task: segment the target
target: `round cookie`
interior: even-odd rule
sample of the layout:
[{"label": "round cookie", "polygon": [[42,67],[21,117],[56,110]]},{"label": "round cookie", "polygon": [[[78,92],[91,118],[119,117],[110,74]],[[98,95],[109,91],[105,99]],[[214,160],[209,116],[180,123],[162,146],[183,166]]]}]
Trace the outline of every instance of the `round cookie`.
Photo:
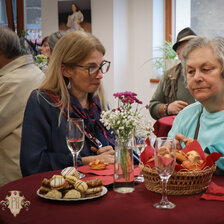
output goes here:
[{"label": "round cookie", "polygon": [[76,176],[74,177],[79,178],[79,175],[75,167],[68,167],[64,168],[61,172],[61,175],[65,177],[66,176]]}]

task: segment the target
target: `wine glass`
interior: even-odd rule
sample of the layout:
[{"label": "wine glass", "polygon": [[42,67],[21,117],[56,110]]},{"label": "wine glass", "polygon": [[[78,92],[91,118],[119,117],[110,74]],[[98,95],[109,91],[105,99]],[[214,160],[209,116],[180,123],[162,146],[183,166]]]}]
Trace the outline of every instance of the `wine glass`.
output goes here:
[{"label": "wine glass", "polygon": [[153,205],[155,208],[166,209],[171,209],[177,206],[171,202],[168,201],[167,196],[167,183],[174,170],[176,161],[176,153],[175,148],[176,144],[175,143],[175,139],[168,137],[160,137],[155,139],[154,147],[155,151],[154,153],[155,165],[156,169],[160,178],[162,182],[162,198],[160,202]]},{"label": "wine glass", "polygon": [[[83,119],[79,118],[70,118],[67,120],[66,139],[67,145],[72,154],[73,158],[73,164],[77,170],[77,160],[78,156],[84,145],[85,136],[84,127],[84,123]],[[80,179],[81,178],[85,177],[85,175],[79,172],[78,171]]]},{"label": "wine glass", "polygon": [[[139,158],[141,154],[142,153],[146,146],[147,145],[145,141],[148,136],[144,135],[140,135],[142,136],[135,136],[134,148],[135,152],[138,154]],[[135,181],[142,182],[144,182],[144,177],[142,173],[139,176],[135,177]]]}]

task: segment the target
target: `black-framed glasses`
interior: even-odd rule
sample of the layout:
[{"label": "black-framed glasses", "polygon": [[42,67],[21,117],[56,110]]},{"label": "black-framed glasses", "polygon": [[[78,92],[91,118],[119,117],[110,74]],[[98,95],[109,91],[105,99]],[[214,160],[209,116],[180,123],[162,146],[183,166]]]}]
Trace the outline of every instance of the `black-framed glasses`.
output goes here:
[{"label": "black-framed glasses", "polygon": [[100,69],[103,74],[107,73],[110,67],[110,63],[112,62],[104,60],[100,65],[101,66],[99,66],[95,64],[88,66],[76,65],[74,66],[80,67],[84,69],[88,70],[89,77],[90,75],[91,77],[96,76],[99,72]]}]

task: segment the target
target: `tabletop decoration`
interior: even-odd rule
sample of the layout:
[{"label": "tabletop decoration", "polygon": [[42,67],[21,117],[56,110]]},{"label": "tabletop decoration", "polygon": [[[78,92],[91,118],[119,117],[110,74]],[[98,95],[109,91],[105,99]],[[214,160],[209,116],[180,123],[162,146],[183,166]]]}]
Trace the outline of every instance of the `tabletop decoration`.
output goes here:
[{"label": "tabletop decoration", "polygon": [[[222,155],[219,153],[214,152],[206,157],[200,145],[196,139],[180,151],[176,151],[177,164],[176,162],[175,170],[170,179],[168,183],[167,192],[168,195],[184,195],[197,194],[207,189],[211,182],[213,174],[216,169],[216,162]],[[141,155],[141,166],[143,173],[145,181],[145,185],[148,190],[156,192],[160,194],[162,190],[160,182],[159,177],[155,169],[153,154],[154,154],[154,149],[152,146],[150,141],[148,141],[147,146],[144,151]],[[188,167],[184,164],[179,162],[179,154],[183,155],[187,157],[185,161],[190,162],[189,158],[192,159],[200,159],[195,163]],[[194,158],[191,158],[192,152],[196,155]]]},{"label": "tabletop decoration", "polygon": [[113,94],[114,97],[118,99],[118,107],[114,109],[102,112],[101,117],[101,121],[105,126],[108,130],[112,130],[116,137],[115,146],[115,153],[114,176],[114,191],[122,193],[129,193],[134,191],[134,173],[133,152],[134,142],[133,135],[140,131],[147,130],[150,134],[152,131],[152,126],[145,122],[144,118],[140,110],[139,105],[143,102],[139,100],[136,93],[125,91],[127,92],[122,92]]}]

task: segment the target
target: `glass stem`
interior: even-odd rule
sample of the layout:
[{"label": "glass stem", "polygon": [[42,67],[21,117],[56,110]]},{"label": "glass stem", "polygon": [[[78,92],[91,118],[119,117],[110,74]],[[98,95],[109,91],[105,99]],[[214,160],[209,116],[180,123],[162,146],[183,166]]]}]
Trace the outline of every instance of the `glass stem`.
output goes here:
[{"label": "glass stem", "polygon": [[166,178],[162,178],[162,197],[161,201],[168,201],[167,196],[167,185],[168,179]]},{"label": "glass stem", "polygon": [[73,160],[74,166],[77,170],[77,154],[75,153],[73,153]]}]

